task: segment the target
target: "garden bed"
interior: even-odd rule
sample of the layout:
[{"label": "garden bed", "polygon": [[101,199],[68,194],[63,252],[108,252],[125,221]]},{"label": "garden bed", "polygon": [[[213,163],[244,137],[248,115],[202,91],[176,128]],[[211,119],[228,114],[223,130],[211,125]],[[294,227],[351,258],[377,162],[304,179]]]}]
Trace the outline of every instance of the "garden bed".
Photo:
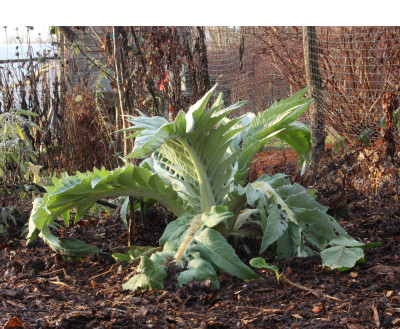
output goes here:
[{"label": "garden bed", "polygon": [[[0,247],[0,291],[1,325],[12,327],[12,320],[22,328],[242,328],[389,328],[400,327],[400,253],[400,234],[399,213],[390,203],[385,206],[356,200],[349,206],[350,220],[340,222],[354,237],[366,243],[381,241],[383,245],[366,251],[366,261],[347,272],[327,271],[322,269],[319,257],[291,259],[274,263],[279,269],[282,278],[279,285],[272,271],[260,272],[263,278],[248,282],[227,276],[220,277],[221,286],[220,290],[212,290],[207,283],[193,282],[179,289],[167,284],[165,290],[141,292],[124,291],[121,287],[136,267],[127,263],[115,263],[110,255],[94,256],[80,260],[68,260],[53,253],[40,239],[26,247],[24,241],[12,240],[2,241]],[[127,235],[121,221],[110,216],[98,222],[88,221],[76,226],[67,233],[108,250],[127,243]],[[137,245],[156,245],[165,225],[165,214],[153,212],[147,220],[137,222]]]}]

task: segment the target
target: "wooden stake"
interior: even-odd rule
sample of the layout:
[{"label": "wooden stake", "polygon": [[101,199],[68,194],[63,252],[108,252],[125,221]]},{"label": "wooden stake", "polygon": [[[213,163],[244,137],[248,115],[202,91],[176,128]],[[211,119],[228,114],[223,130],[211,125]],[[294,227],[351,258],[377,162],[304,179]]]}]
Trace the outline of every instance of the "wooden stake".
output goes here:
[{"label": "wooden stake", "polygon": [[135,205],[135,199],[133,196],[129,196],[130,212],[129,220],[128,225],[128,246],[130,246],[134,245],[135,229]]},{"label": "wooden stake", "polygon": [[317,48],[316,31],[315,27],[311,26],[305,26],[303,29],[303,42],[306,77],[306,82],[310,87],[310,95],[314,100],[310,107],[311,115],[311,126],[312,136],[314,143],[312,150],[312,169],[316,166],[322,157],[325,151],[325,140],[326,136],[325,127],[325,123],[324,102],[321,94],[322,84],[322,80],[319,68]]}]

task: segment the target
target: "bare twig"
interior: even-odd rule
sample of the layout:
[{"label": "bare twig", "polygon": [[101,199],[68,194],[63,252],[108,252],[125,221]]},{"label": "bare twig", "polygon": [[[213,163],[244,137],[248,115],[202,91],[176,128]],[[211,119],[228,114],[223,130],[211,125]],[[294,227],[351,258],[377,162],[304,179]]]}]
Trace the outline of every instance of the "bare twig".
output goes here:
[{"label": "bare twig", "polygon": [[380,328],[380,322],[379,315],[377,309],[378,308],[374,305],[371,306],[372,308],[374,320],[376,327],[376,328]]},{"label": "bare twig", "polygon": [[116,264],[113,264],[108,271],[101,273],[91,277],[90,279],[89,277],[89,281],[94,279],[95,278],[106,274],[112,271],[112,270],[115,265]]},{"label": "bare twig", "polygon": [[339,298],[331,296],[326,294],[322,294],[310,288],[291,281],[284,276],[281,276],[281,278],[282,282],[286,283],[296,288],[307,292],[310,293],[319,298],[329,299],[336,300],[340,300]]}]

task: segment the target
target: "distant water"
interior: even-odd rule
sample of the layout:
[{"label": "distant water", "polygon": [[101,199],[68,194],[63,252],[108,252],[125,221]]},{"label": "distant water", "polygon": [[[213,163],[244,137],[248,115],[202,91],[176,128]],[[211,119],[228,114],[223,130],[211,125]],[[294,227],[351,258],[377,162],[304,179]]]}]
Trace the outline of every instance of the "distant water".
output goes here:
[{"label": "distant water", "polygon": [[[15,59],[29,59],[31,54],[32,58],[37,58],[40,54],[42,57],[44,50],[47,56],[51,57],[54,56],[54,50],[51,44],[0,44],[0,60]],[[15,106],[18,107],[19,97],[19,88],[18,84],[21,78],[20,71],[26,76],[29,75],[28,70],[29,65],[26,63],[22,64],[18,63],[4,63],[0,65],[0,87],[5,84],[5,79],[7,79],[8,85],[17,85],[15,88],[14,98],[16,102]],[[53,67],[47,72],[51,73],[47,77],[50,83],[50,92],[53,93],[53,82],[56,71]],[[4,106],[3,93],[0,93],[0,113],[4,111]],[[41,63],[33,66],[35,71],[49,63]],[[40,83],[36,86],[39,95],[41,91],[41,85]],[[29,93],[29,87],[26,91],[28,99]]]},{"label": "distant water", "polygon": [[43,51],[50,52],[50,56],[54,56],[54,50],[51,44],[30,44],[32,45],[26,44],[0,44],[0,60],[13,59],[18,59],[16,58],[24,59],[28,58],[31,53],[33,57],[38,57],[39,54],[43,54]]}]

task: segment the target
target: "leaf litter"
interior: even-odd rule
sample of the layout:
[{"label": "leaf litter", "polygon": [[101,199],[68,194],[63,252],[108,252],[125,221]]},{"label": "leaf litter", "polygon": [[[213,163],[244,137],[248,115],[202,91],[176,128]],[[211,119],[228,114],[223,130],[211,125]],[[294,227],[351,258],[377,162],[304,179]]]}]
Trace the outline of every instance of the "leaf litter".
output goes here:
[{"label": "leaf litter", "polygon": [[[389,202],[353,194],[347,189],[322,189],[328,184],[320,182],[322,202],[331,203],[340,190],[340,199],[349,194],[348,207],[352,220],[339,218],[339,222],[352,236],[365,243],[382,242],[380,246],[365,250],[365,262],[358,264],[350,271],[344,272],[323,270],[319,257],[299,258],[276,261],[265,256],[269,264],[277,266],[281,277],[286,279],[278,283],[273,271],[255,270],[261,275],[260,279],[246,282],[226,275],[219,276],[220,290],[213,289],[209,281],[202,282],[192,281],[180,288],[175,288],[173,282],[165,286],[164,290],[140,292],[124,291],[121,287],[131,276],[137,265],[126,262],[115,264],[112,257],[94,255],[82,260],[68,260],[54,253],[40,240],[26,247],[17,240],[0,240],[0,325],[4,328],[240,328],[395,328],[400,325],[400,274],[400,247],[399,242],[400,230],[398,209]],[[127,238],[123,224],[115,218],[110,217],[101,224],[73,227],[70,232],[81,240],[92,243],[90,238],[97,234],[96,246],[105,251],[126,244]],[[160,211],[151,218],[137,224],[136,245],[156,246],[165,226],[164,214]]]}]

